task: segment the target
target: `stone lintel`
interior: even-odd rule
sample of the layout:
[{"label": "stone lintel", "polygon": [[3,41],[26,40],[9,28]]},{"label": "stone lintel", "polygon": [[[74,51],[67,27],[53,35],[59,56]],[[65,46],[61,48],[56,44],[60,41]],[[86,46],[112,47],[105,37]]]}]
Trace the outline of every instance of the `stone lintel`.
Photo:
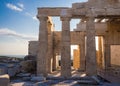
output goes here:
[{"label": "stone lintel", "polygon": [[[107,31],[107,23],[106,22],[104,23],[95,23],[95,30],[98,32],[103,32]],[[74,29],[74,31],[86,31],[86,23],[84,22],[79,22],[81,23],[77,24],[77,29]]]},{"label": "stone lintel", "polygon": [[72,6],[73,9],[78,9],[85,8],[86,2],[82,2],[80,3],[73,3]]},{"label": "stone lintel", "polygon": [[61,7],[57,8],[59,7],[56,7],[52,8],[38,8],[38,15],[42,15],[53,16],[60,16],[61,15],[61,11],[64,9],[65,10],[67,10],[68,14],[70,12],[70,8],[65,7]]},{"label": "stone lintel", "polygon": [[[63,14],[64,15],[71,16],[73,18],[80,18],[87,17],[88,13],[88,10],[91,9],[92,9],[93,15],[97,15],[96,18],[102,17],[106,18],[104,17],[109,17],[109,18],[117,16],[120,17],[120,11],[119,7],[113,8],[114,7],[110,7],[110,8],[106,6],[107,7],[97,8],[95,7],[87,8],[83,6],[81,7],[80,5],[80,9],[78,9],[73,6],[73,8],[69,8],[65,7],[61,8],[63,7],[57,8],[59,7],[49,8],[38,8],[38,15],[36,16],[42,16],[40,15],[45,16],[61,16]],[[66,10],[66,14],[65,12]],[[79,5],[78,6],[79,8]]]},{"label": "stone lintel", "polygon": [[71,17],[65,16],[61,16],[60,20],[61,18],[61,21],[70,21],[71,19]]}]

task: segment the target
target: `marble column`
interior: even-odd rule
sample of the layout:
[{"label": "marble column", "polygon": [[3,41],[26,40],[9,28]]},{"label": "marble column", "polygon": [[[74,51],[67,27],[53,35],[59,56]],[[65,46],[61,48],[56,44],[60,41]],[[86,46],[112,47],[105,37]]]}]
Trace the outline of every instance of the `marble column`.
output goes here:
[{"label": "marble column", "polygon": [[48,44],[48,34],[47,21],[48,17],[46,16],[38,16],[39,22],[40,20],[39,34],[39,44],[38,49],[39,47],[38,51],[37,62],[37,75],[41,75],[41,74],[45,76],[47,76],[47,63],[46,62],[47,58]]},{"label": "marble column", "polygon": [[86,61],[85,54],[85,36],[84,32],[81,32],[81,40],[82,38],[80,45],[80,69],[78,70],[82,71],[85,71],[85,59]]},{"label": "marble column", "polygon": [[98,60],[97,58],[98,64],[98,68],[100,68],[101,69],[103,65],[103,60],[102,62],[103,58],[102,47],[102,37],[100,35],[98,38]]},{"label": "marble column", "polygon": [[78,49],[74,49],[73,54],[74,52],[73,57],[73,68],[77,70],[80,68],[80,50]]},{"label": "marble column", "polygon": [[86,74],[90,76],[95,75],[96,75],[97,71],[96,55],[96,51],[95,38],[95,29],[94,18],[95,17],[92,16],[88,17],[88,19],[86,23],[86,38],[87,36],[86,43]]},{"label": "marble column", "polygon": [[108,40],[109,40],[109,36],[107,32],[104,38],[104,69],[108,69],[111,65],[110,52],[110,44]]},{"label": "marble column", "polygon": [[68,17],[61,17],[62,25],[62,32],[61,36],[62,34],[61,41],[61,76],[65,77],[66,78],[71,77],[71,59],[70,52],[71,54],[70,47],[70,18]]},{"label": "marble column", "polygon": [[54,52],[53,57],[53,71],[56,71],[58,66],[58,57],[57,59],[58,56],[56,52]]},{"label": "marble column", "polygon": [[52,73],[52,67],[53,63],[52,65],[53,59],[53,34],[52,36],[53,32],[52,33],[53,26],[52,28],[53,25],[49,19],[47,23],[48,33],[48,47],[47,60],[46,59],[47,63],[47,71],[48,73]]}]

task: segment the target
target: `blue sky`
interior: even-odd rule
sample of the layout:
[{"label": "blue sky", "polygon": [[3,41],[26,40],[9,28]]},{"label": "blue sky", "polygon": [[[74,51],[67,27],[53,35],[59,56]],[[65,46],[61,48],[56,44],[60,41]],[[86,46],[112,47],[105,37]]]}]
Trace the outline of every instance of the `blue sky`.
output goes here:
[{"label": "blue sky", "polygon": [[[37,40],[39,27],[39,22],[36,18],[37,12],[37,8],[40,7],[71,7],[72,5],[72,3],[80,2],[84,2],[88,0],[51,0],[53,1],[49,0],[0,0],[0,55],[26,55],[28,51],[28,41],[31,40]],[[55,23],[55,30],[61,30],[61,20],[60,22],[59,18],[53,18],[53,22]],[[80,21],[76,20],[72,20],[71,23],[71,29],[75,28],[75,25]]]}]

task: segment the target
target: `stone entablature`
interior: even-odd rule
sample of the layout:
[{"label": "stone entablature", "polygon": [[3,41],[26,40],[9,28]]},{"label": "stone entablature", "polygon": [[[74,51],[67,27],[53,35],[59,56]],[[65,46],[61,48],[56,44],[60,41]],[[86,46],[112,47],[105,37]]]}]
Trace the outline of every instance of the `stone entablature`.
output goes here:
[{"label": "stone entablature", "polygon": [[119,18],[120,14],[119,16],[120,12],[120,1],[116,1],[116,2],[113,1],[109,2],[105,0],[89,0],[88,2],[80,3],[74,3],[72,4],[72,8],[65,7],[61,7],[49,8],[51,7],[38,8],[38,17],[39,15],[54,16],[61,16],[62,11],[63,12],[66,12],[67,17],[68,15],[72,17],[73,18],[79,18],[86,17],[88,16],[88,12],[90,9],[93,13],[93,14],[96,18],[99,17],[112,17],[116,16],[116,17],[118,16]]},{"label": "stone entablature", "polygon": [[[95,23],[95,28],[96,32],[102,32],[100,33],[107,31],[107,23],[101,23],[97,22],[99,23]],[[77,29],[73,29],[76,31],[86,31],[86,23],[84,22],[79,22],[81,23],[77,24]]]}]

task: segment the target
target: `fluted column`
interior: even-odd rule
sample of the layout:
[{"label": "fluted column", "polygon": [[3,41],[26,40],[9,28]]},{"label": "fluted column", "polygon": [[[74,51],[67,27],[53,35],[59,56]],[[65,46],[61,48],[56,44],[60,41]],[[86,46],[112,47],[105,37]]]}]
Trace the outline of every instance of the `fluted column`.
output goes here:
[{"label": "fluted column", "polygon": [[61,36],[62,34],[61,43],[61,76],[66,77],[67,78],[71,76],[71,59],[70,52],[71,54],[70,47],[70,18],[68,17],[61,17],[62,25],[62,32]]},{"label": "fluted column", "polygon": [[51,22],[50,17],[48,17],[47,25],[48,29],[47,27],[48,31],[46,32],[48,32],[47,36],[48,34],[48,51],[46,60],[47,64],[47,73],[52,73],[52,69],[53,55],[53,37],[52,33],[53,35],[52,29],[53,29],[52,25],[53,25]]},{"label": "fluted column", "polygon": [[39,22],[40,20],[39,33],[39,44],[38,49],[39,47],[38,51],[37,62],[37,75],[44,74],[42,75],[47,76],[47,67],[46,69],[47,65],[47,62],[46,64],[47,57],[48,43],[48,36],[47,21],[48,17],[46,16],[38,16]]},{"label": "fluted column", "polygon": [[110,47],[109,38],[109,34],[108,31],[104,37],[104,69],[108,69],[111,65],[110,52]]},{"label": "fluted column", "polygon": [[80,69],[78,70],[82,71],[85,71],[85,59],[86,61],[85,54],[85,37],[84,32],[81,32],[81,38],[82,38],[80,46]]},{"label": "fluted column", "polygon": [[58,63],[58,58],[59,60],[58,55],[56,52],[54,52],[53,57],[53,71],[56,71],[58,66],[59,66]]},{"label": "fluted column", "polygon": [[98,63],[98,67],[101,68],[103,67],[103,58],[102,45],[102,37],[100,37],[102,36],[98,37],[98,56],[97,61]]},{"label": "fluted column", "polygon": [[87,43],[86,48],[86,71],[87,75],[91,75],[89,76],[93,75],[96,75],[97,71],[96,58],[96,52],[95,37],[95,30],[94,17],[93,16],[89,16],[87,21],[86,24],[86,38],[87,36],[86,45]]}]

